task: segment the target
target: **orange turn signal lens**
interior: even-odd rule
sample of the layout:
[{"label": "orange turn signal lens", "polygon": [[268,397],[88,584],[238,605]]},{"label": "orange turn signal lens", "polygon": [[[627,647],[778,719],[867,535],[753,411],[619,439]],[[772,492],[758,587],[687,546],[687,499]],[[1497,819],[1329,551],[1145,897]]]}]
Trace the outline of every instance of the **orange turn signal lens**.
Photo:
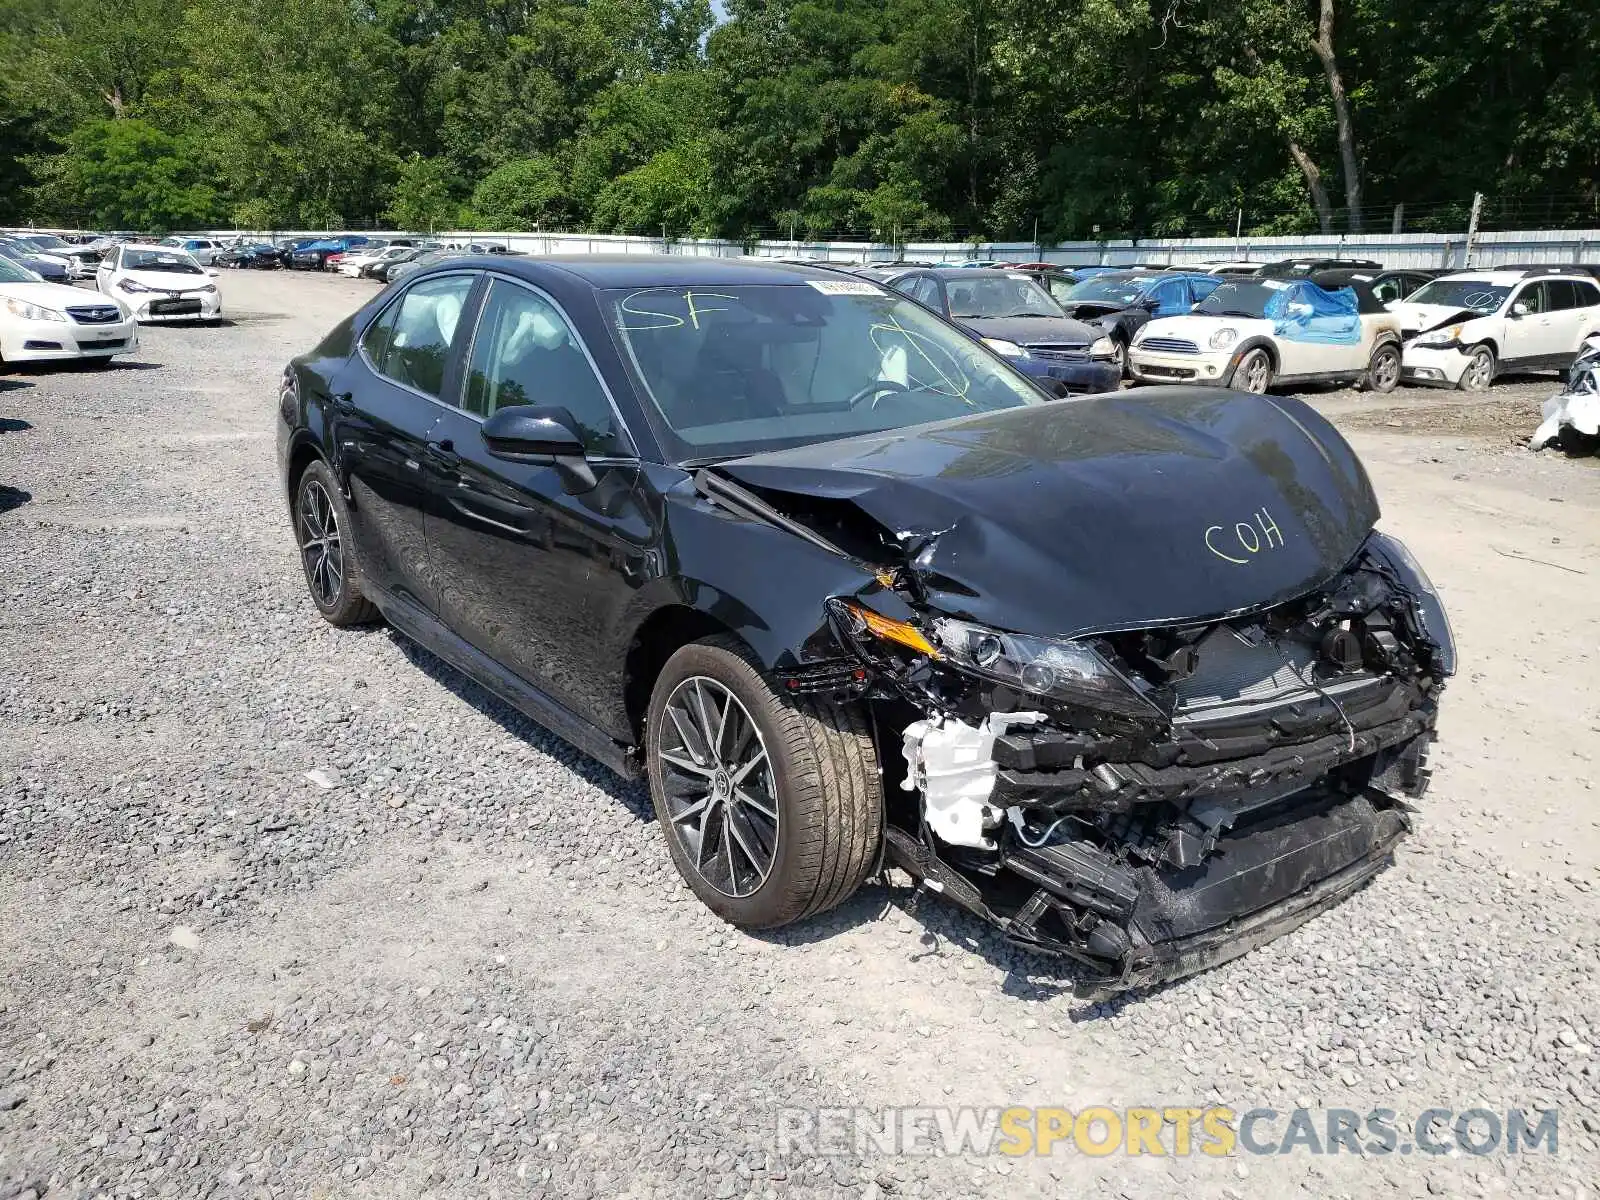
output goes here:
[{"label": "orange turn signal lens", "polygon": [[847,604],[848,610],[861,621],[869,632],[882,639],[891,641],[933,658],[941,657],[940,653],[928,639],[915,627],[908,623],[890,619],[859,605]]}]

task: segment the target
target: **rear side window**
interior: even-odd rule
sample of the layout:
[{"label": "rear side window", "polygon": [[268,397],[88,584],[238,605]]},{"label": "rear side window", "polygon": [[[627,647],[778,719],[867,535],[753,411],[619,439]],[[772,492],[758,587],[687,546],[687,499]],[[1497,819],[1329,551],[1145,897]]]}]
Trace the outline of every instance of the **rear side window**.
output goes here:
[{"label": "rear side window", "polygon": [[441,393],[447,358],[473,279],[470,275],[451,275],[422,281],[410,288],[382,319],[391,323],[381,355],[367,351],[380,372],[389,378],[437,399]]},{"label": "rear side window", "polygon": [[1586,281],[1574,281],[1572,286],[1576,289],[1578,306],[1584,308],[1600,305],[1600,286]]},{"label": "rear side window", "polygon": [[1573,282],[1565,280],[1548,280],[1545,284],[1550,300],[1550,310],[1572,309],[1578,307],[1578,297],[1576,287]]}]

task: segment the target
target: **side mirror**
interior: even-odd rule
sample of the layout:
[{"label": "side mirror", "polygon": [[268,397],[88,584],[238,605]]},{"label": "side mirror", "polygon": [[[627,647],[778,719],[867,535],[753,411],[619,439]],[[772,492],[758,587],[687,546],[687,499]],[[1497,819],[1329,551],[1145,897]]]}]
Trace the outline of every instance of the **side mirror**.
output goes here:
[{"label": "side mirror", "polygon": [[574,494],[595,487],[596,478],[584,455],[584,446],[575,421],[565,407],[520,405],[501,408],[484,422],[481,435],[489,454],[504,460],[532,465],[553,465],[562,476],[566,490]]},{"label": "side mirror", "polygon": [[1148,298],[1142,301],[1141,306],[1149,312],[1153,314],[1157,312],[1161,306],[1161,302],[1154,298]]},{"label": "side mirror", "polygon": [[1515,318],[1519,318],[1528,315],[1530,310],[1527,304],[1522,301],[1517,301],[1511,306],[1510,315]]},{"label": "side mirror", "polygon": [[219,277],[220,273],[216,268],[207,268],[205,272],[207,276],[215,278]]}]

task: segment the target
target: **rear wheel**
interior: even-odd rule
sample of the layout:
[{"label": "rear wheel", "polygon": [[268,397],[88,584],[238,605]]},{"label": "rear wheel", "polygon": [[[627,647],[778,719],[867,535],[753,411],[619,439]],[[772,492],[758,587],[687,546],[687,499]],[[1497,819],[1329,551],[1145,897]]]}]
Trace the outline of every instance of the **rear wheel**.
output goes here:
[{"label": "rear wheel", "polygon": [[1363,384],[1364,389],[1381,393],[1392,392],[1398,384],[1401,376],[1401,354],[1399,348],[1392,343],[1386,343],[1374,349]]},{"label": "rear wheel", "polygon": [[875,751],[863,710],[775,692],[741,642],[727,636],[689,644],[672,655],[655,684],[646,721],[647,767],[652,798],[676,868],[700,899],[723,919],[747,929],[775,928],[835,907],[855,892],[876,861],[882,834],[882,795]]},{"label": "rear wheel", "polygon": [[1486,391],[1492,384],[1495,376],[1496,362],[1493,349],[1486,345],[1478,345],[1470,351],[1467,365],[1457,385],[1461,390],[1474,391]]},{"label": "rear wheel", "polygon": [[319,459],[308,465],[295,486],[294,524],[310,596],[324,619],[337,627],[370,623],[380,618],[377,608],[362,594],[360,568],[347,537],[351,526],[348,508],[329,466]]},{"label": "rear wheel", "polygon": [[1256,348],[1247,352],[1236,365],[1229,382],[1230,386],[1250,393],[1261,394],[1266,392],[1272,381],[1273,371],[1271,359],[1265,350]]}]

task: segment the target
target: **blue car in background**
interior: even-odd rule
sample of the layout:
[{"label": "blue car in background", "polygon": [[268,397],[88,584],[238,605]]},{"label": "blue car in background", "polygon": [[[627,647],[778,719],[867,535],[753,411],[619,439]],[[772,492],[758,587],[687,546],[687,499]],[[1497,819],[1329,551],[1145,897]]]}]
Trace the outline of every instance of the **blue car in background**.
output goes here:
[{"label": "blue car in background", "polygon": [[293,269],[324,270],[329,257],[336,254],[344,254],[357,247],[365,245],[373,239],[364,236],[348,236],[314,240],[300,245],[292,249],[288,257],[287,265]]},{"label": "blue car in background", "polygon": [[941,314],[1057,395],[1110,391],[1119,388],[1123,372],[1113,343],[1099,329],[1068,317],[1046,289],[1023,271],[966,267],[896,270],[877,274],[880,281]]},{"label": "blue car in background", "polygon": [[1128,349],[1140,329],[1153,318],[1184,315],[1222,284],[1221,277],[1200,273],[1140,269],[1101,272],[1083,280],[1058,299],[1066,313],[1103,331],[1113,341],[1120,372],[1127,374]]}]

